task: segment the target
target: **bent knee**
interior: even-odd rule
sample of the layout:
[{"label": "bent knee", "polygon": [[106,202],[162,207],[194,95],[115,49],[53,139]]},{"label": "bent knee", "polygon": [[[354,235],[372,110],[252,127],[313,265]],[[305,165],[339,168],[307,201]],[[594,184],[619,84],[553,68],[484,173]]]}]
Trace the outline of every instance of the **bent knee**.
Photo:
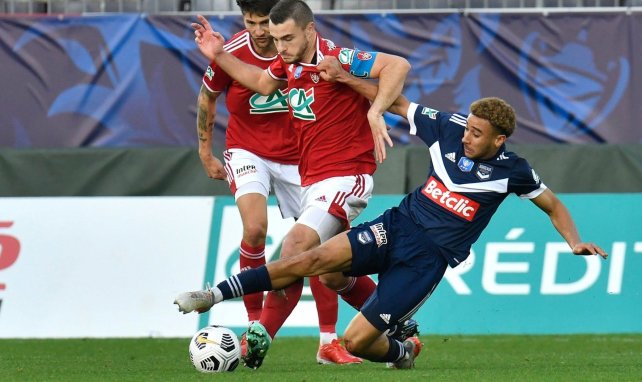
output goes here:
[{"label": "bent knee", "polygon": [[370,343],[363,338],[361,338],[358,336],[354,336],[346,332],[343,337],[344,342],[345,344],[345,348],[352,354],[359,357],[363,357],[366,353]]},{"label": "bent knee", "polygon": [[249,224],[246,226],[244,226],[243,235],[243,241],[249,245],[253,247],[258,247],[264,244],[267,233],[267,227],[261,224]]},{"label": "bent knee", "polygon": [[[348,285],[349,281],[347,277],[340,273],[332,273],[328,274],[324,274],[319,277],[320,282],[330,289],[335,291],[339,291],[343,289]],[[319,259],[319,263],[322,264],[322,259]]]}]

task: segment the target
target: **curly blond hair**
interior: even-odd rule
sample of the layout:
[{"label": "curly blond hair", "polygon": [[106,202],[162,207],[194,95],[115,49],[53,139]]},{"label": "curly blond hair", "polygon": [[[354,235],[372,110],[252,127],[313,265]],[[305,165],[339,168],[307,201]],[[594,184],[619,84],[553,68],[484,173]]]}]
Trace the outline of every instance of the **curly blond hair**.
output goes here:
[{"label": "curly blond hair", "polygon": [[485,119],[490,122],[490,124],[502,134],[508,137],[514,132],[516,124],[516,118],[514,110],[507,102],[502,99],[495,97],[487,97],[474,101],[470,106],[470,113],[479,118]]}]

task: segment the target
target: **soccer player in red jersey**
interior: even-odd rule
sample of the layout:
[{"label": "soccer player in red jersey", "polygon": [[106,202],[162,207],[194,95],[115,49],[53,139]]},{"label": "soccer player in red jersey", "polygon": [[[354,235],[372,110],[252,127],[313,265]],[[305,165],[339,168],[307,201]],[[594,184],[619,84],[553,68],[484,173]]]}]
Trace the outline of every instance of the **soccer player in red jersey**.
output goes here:
[{"label": "soccer player in red jersey", "polygon": [[[274,39],[279,56],[267,69],[246,64],[225,50],[223,37],[211,27],[205,18],[199,16],[200,24],[194,24],[197,45],[203,54],[243,85],[261,94],[268,95],[280,89],[287,89],[291,117],[298,136],[298,143],[300,155],[299,170],[303,187],[301,216],[283,241],[282,258],[293,257],[326,241],[349,227],[349,223],[365,208],[373,187],[372,175],[376,168],[375,156],[380,162],[385,159],[385,143],[391,144],[388,134],[381,134],[381,128],[385,131],[384,112],[400,94],[410,66],[405,58],[376,52],[368,52],[338,47],[330,41],[320,37],[316,30],[312,12],[305,2],[300,0],[282,0],[270,10],[270,33]],[[257,368],[261,365],[271,341],[300,298],[303,282],[298,281],[284,289],[285,298],[281,293],[269,292],[259,323],[251,325],[247,333],[248,351],[244,361],[248,367]],[[355,76],[366,78],[379,78],[378,92],[372,103],[347,86],[322,80],[316,66],[327,56],[334,56]],[[339,293],[340,297],[359,310],[375,289],[375,283],[367,276],[349,277],[339,272],[321,276],[322,282]],[[183,293],[176,301],[181,311],[207,311],[211,306],[211,291]],[[374,140],[363,139],[371,130]]]},{"label": "soccer player in red jersey", "polygon": [[[267,200],[270,190],[275,194],[283,217],[299,218],[301,209],[301,194],[300,177],[297,166],[299,159],[297,136],[289,116],[287,96],[281,88],[268,95],[262,95],[248,89],[236,81],[212,61],[204,74],[203,83],[198,98],[197,127],[200,159],[208,176],[213,179],[227,179],[239,210],[243,224],[243,236],[240,245],[240,265],[241,271],[258,267],[265,264],[265,244],[268,220],[267,215]],[[223,45],[223,49],[243,62],[265,69],[277,58],[277,51],[268,29],[269,11],[278,0],[237,0],[246,29],[237,33]],[[337,339],[336,326],[338,311],[337,294],[322,284],[317,277],[311,277],[310,287],[316,302],[320,328],[320,348],[317,356],[318,362],[343,364],[360,363],[361,359],[348,353]],[[226,131],[225,165],[212,154],[212,129],[216,114],[216,101],[223,92],[227,92],[225,98],[230,115]],[[256,293],[243,297],[250,324],[259,321],[263,308],[263,293]]]}]

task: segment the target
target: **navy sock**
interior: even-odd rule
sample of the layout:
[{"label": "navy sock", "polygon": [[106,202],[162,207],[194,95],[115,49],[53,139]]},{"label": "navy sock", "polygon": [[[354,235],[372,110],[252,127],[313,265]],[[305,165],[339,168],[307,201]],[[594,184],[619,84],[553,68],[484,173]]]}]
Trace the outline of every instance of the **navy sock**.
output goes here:
[{"label": "navy sock", "polygon": [[389,343],[389,347],[388,351],[384,357],[377,362],[395,362],[399,360],[405,356],[406,352],[405,348],[401,342],[390,337],[387,337]]},{"label": "navy sock", "polygon": [[222,293],[223,300],[227,300],[249,294],[262,291],[270,291],[272,288],[269,274],[265,265],[260,267],[247,270],[235,275],[220,283],[216,286]]}]

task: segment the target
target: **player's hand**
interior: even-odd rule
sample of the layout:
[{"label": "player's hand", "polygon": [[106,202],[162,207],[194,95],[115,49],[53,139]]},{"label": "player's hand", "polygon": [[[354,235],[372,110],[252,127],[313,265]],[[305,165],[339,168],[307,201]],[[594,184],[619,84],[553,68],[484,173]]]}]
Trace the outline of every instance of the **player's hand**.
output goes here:
[{"label": "player's hand", "polygon": [[347,73],[341,66],[337,58],[333,56],[325,56],[323,60],[317,65],[317,69],[319,70],[319,74],[322,79],[329,82],[336,82],[340,78]]},{"label": "player's hand", "polygon": [[607,259],[608,255],[603,249],[596,245],[592,243],[579,243],[574,246],[572,250],[575,255],[584,255],[582,256],[598,255],[602,257],[603,259]]},{"label": "player's hand", "polygon": [[375,149],[375,158],[378,163],[383,163],[386,158],[386,142],[390,147],[394,147],[388,131],[383,115],[379,113],[370,110],[367,115],[373,137]]},{"label": "player's hand", "polygon": [[197,15],[198,21],[201,23],[192,23],[191,26],[194,30],[195,37],[195,41],[201,53],[211,61],[213,61],[217,55],[223,52],[224,38],[219,32],[214,31],[209,22],[201,15]]},{"label": "player's hand", "polygon": [[209,178],[213,179],[224,180],[226,179],[226,173],[223,165],[221,161],[210,153],[208,154],[200,155],[201,162]]}]

